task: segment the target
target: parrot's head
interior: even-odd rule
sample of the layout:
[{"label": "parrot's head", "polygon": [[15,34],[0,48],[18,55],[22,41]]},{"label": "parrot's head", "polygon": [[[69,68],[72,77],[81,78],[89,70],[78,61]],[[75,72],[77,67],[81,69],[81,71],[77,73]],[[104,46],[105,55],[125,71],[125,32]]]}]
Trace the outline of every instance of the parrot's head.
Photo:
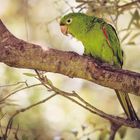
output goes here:
[{"label": "parrot's head", "polygon": [[91,17],[86,15],[82,13],[70,13],[61,18],[60,23],[61,32],[65,35],[71,34],[73,36],[77,38],[83,34],[85,34],[86,29],[87,31],[87,26]]}]

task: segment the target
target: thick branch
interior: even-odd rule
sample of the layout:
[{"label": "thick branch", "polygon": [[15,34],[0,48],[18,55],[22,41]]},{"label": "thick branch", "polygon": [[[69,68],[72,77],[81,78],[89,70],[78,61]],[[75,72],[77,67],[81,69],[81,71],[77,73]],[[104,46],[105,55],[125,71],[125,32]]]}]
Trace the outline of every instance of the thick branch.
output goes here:
[{"label": "thick branch", "polygon": [[140,96],[140,74],[138,73],[133,72],[114,68],[109,66],[103,66],[103,65],[92,58],[84,56],[81,56],[73,52],[65,52],[57,50],[52,49],[44,50],[41,47],[41,46],[29,43],[15,37],[11,34],[3,24],[1,20],[0,23],[0,62],[2,62],[12,67],[34,69],[50,72],[58,73],[66,75],[70,77],[80,78],[88,80],[109,88],[116,89],[121,91],[133,93],[134,94]]}]

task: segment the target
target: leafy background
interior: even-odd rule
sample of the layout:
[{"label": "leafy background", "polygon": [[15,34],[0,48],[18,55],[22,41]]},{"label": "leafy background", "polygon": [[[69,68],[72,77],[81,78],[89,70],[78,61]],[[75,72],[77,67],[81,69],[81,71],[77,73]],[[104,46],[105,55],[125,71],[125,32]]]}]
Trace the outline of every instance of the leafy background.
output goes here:
[{"label": "leafy background", "polygon": [[[140,4],[136,3],[132,0],[77,0],[40,0],[42,1],[34,0],[0,0],[0,17],[9,30],[17,37],[24,40],[41,45],[45,49],[47,46],[65,51],[74,51],[80,54],[83,54],[83,47],[81,43],[75,39],[63,36],[60,30],[59,23],[60,17],[70,12],[76,12],[80,11],[103,18],[112,24],[116,29],[121,42],[122,50],[123,48],[125,54],[124,63],[124,69],[127,69],[140,72],[140,11]],[[26,140],[83,140],[92,139],[103,140],[108,139],[109,123],[103,119],[89,112],[68,100],[60,96],[56,96],[47,102],[18,115],[15,120],[9,136],[11,140],[16,139],[15,134],[17,130],[19,139]],[[22,88],[26,84],[31,85],[39,82],[33,77],[24,73],[34,73],[34,71],[30,70],[11,68],[3,64],[0,64],[0,73],[1,77],[0,84],[0,113],[1,135],[5,128],[10,115],[17,109],[25,107],[42,99],[51,93],[42,87],[29,88],[20,91],[14,95],[3,101],[2,100],[5,96]],[[108,113],[115,115],[122,115],[123,112],[119,103],[113,91],[113,90],[94,84],[84,80],[75,78],[71,79],[63,75],[51,73],[47,73],[48,76],[52,81],[55,86],[66,91],[75,91],[82,97],[96,107]],[[127,140],[139,140],[140,134],[140,130],[127,128],[122,128],[116,136],[116,140],[124,139]],[[140,98],[130,95],[137,112],[140,116],[139,104]],[[127,3],[132,3],[128,6]]]}]

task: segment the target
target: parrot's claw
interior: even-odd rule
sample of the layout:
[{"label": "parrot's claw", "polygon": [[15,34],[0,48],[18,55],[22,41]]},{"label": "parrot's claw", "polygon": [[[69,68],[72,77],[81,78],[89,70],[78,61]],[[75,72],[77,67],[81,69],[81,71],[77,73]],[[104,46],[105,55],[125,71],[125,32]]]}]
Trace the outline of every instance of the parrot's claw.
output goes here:
[{"label": "parrot's claw", "polygon": [[107,63],[102,63],[101,65],[104,67],[106,67],[111,66]]}]

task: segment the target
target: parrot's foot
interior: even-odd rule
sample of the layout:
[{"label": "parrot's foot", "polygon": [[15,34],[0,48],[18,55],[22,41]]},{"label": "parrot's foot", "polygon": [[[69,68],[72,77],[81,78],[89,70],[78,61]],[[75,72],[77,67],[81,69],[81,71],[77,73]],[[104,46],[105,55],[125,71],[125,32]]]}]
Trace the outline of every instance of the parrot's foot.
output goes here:
[{"label": "parrot's foot", "polygon": [[101,66],[103,67],[107,67],[111,65],[107,63],[106,63],[102,63]]},{"label": "parrot's foot", "polygon": [[91,55],[89,54],[85,54],[84,52],[83,56],[84,56],[95,58]]},{"label": "parrot's foot", "polygon": [[83,56],[89,56],[87,54],[83,54]]}]

